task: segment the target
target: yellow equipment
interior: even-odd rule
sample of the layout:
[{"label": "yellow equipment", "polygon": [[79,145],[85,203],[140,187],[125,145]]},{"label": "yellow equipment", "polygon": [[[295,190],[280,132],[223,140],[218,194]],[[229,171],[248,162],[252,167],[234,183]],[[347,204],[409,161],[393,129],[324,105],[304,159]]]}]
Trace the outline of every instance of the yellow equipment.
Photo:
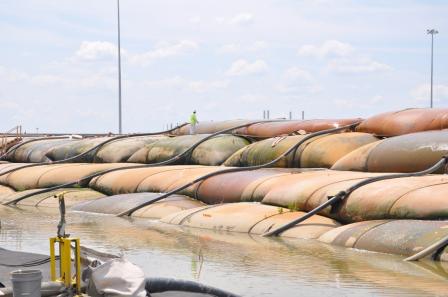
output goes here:
[{"label": "yellow equipment", "polygon": [[[80,242],[79,238],[70,238],[69,234],[65,234],[65,204],[64,195],[68,192],[65,191],[53,196],[59,199],[59,206],[61,217],[58,227],[58,232],[57,237],[50,238],[50,273],[51,281],[59,282],[63,283],[66,288],[70,290],[74,289],[77,294],[81,294],[81,272],[80,249]],[[56,243],[58,247],[59,262],[59,276],[56,275]],[[72,248],[73,250],[74,265],[75,273],[73,277],[71,273],[72,269]],[[73,242],[74,246],[71,246]]]}]

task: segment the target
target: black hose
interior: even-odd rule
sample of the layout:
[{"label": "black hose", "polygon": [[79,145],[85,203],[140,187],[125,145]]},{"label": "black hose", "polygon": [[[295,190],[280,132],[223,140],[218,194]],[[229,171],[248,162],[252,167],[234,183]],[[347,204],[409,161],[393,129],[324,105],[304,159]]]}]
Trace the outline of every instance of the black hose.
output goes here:
[{"label": "black hose", "polygon": [[430,174],[438,170],[447,164],[448,160],[448,156],[445,156],[435,164],[429,168],[425,170],[417,172],[411,173],[404,173],[384,175],[365,179],[353,185],[347,189],[339,192],[334,196],[330,196],[328,201],[318,206],[303,216],[281,226],[280,227],[262,234],[262,236],[276,236],[293,227],[309,218],[329,206],[335,205],[348,197],[352,192],[361,187],[378,181],[407,177],[421,176],[425,175]]},{"label": "black hose", "polygon": [[[255,124],[263,122],[275,122],[275,119],[270,121],[259,121],[248,123],[230,128],[224,129],[209,135],[200,140],[181,153],[167,160],[160,162],[156,163],[139,165],[118,167],[101,171],[82,178],[79,180],[56,186],[48,188],[38,191],[31,193],[25,194],[25,195],[8,202],[3,203],[3,205],[9,205],[16,204],[20,201],[35,195],[38,195],[56,190],[63,188],[73,187],[75,185],[80,184],[84,181],[89,180],[107,173],[129,169],[137,169],[153,167],[168,165],[174,163],[194,150],[198,146],[204,142],[218,135],[223,134],[241,128]],[[23,166],[19,168],[15,168],[8,171],[0,174],[0,176],[7,173],[24,168]]]},{"label": "black hose", "polygon": [[438,254],[438,252],[442,252],[444,248],[448,245],[448,235],[445,235],[445,236],[419,252],[416,253],[404,259],[404,261],[417,261],[421,259],[430,255],[433,255],[432,258],[436,258],[436,254]]},{"label": "black hose", "polygon": [[96,150],[98,150],[105,145],[111,142],[123,139],[135,137],[150,136],[168,134],[188,124],[184,123],[173,128],[165,131],[156,132],[142,133],[137,133],[122,135],[117,136],[106,140],[84,152],[78,155],[62,160],[50,162],[51,164],[55,164],[66,163],[73,161],[82,157]]},{"label": "black hose", "polygon": [[[55,164],[59,164],[68,163],[81,158],[86,155],[96,150],[98,150],[105,145],[111,142],[126,138],[146,136],[159,135],[166,134],[174,131],[188,124],[184,123],[169,130],[158,132],[142,133],[138,133],[122,135],[117,136],[106,140],[98,144],[84,152],[75,156],[66,159],[55,161],[46,162],[40,163],[29,164],[19,167],[14,168],[0,173],[0,177],[13,172],[23,169],[45,165]],[[24,144],[39,140],[44,140],[49,139],[48,137],[44,138],[34,139],[22,144]],[[65,137],[61,137],[59,138],[50,138],[51,139],[61,139]],[[14,147],[15,151],[18,147]],[[11,152],[9,151],[6,153],[8,154]]]},{"label": "black hose", "polygon": [[68,136],[48,136],[50,137],[45,137],[35,138],[25,141],[19,143],[13,146],[6,152],[2,155],[0,156],[0,160],[5,160],[6,157],[17,150],[19,148],[24,145],[37,141],[52,139],[67,139],[70,137]]},{"label": "black hose", "polygon": [[[10,268],[19,267],[33,267],[42,265],[50,262],[50,257],[45,257],[47,258],[37,259],[39,260],[34,260],[27,262],[16,264],[14,264],[0,263],[0,266],[7,267],[12,267]],[[59,256],[55,256],[56,260],[59,260],[60,257]]]},{"label": "black hose", "polygon": [[267,163],[259,165],[246,167],[239,167],[226,169],[210,173],[197,178],[179,187],[157,197],[149,201],[145,202],[117,215],[119,216],[130,215],[137,210],[141,208],[154,203],[169,196],[185,189],[195,184],[196,183],[218,175],[229,173],[239,172],[246,171],[251,171],[268,167],[274,164],[289,154],[294,151],[301,145],[310,139],[318,136],[327,134],[337,132],[348,129],[352,129],[357,126],[360,122],[340,127],[320,131],[313,133],[307,135],[279,156],[273,160]]},{"label": "black hose", "polygon": [[238,297],[238,295],[216,288],[192,281],[167,278],[146,278],[145,288],[150,297],[152,293],[157,293],[169,291],[174,291],[189,292],[206,294],[218,297]]}]

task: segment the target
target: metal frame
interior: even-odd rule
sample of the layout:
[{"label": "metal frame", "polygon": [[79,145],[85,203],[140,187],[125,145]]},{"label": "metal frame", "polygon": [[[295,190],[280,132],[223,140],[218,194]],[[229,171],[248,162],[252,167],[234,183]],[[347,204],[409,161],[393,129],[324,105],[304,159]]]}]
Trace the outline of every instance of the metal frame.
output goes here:
[{"label": "metal frame", "polygon": [[[74,238],[54,237],[50,239],[50,276],[52,281],[59,282],[63,283],[66,288],[70,288],[75,287],[77,293],[81,293],[81,272],[80,249],[80,242],[79,238]],[[57,276],[56,271],[56,258],[55,247],[57,243],[60,258],[59,269],[59,276]],[[74,266],[76,273],[73,278],[71,273],[72,267],[72,242],[75,245],[74,250]]]}]

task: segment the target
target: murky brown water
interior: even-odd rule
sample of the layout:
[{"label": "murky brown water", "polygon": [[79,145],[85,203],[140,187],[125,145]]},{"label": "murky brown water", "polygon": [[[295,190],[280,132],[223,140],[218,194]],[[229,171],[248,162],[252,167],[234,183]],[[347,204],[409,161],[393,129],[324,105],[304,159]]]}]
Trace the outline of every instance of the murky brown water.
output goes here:
[{"label": "murky brown water", "polygon": [[[104,251],[123,254],[130,260],[142,267],[149,276],[174,277],[199,281],[247,296],[448,296],[448,265],[430,262],[408,263],[402,261],[402,257],[358,251],[330,246],[311,240],[299,240],[267,239],[243,234],[214,232],[205,230],[182,228],[167,225],[153,221],[138,219],[124,219],[111,216],[76,213],[68,213],[67,232],[81,239],[82,244]],[[57,211],[39,210],[33,208],[15,209],[0,207],[1,230],[0,235],[0,247],[48,254],[48,238],[55,235],[58,216]]]}]

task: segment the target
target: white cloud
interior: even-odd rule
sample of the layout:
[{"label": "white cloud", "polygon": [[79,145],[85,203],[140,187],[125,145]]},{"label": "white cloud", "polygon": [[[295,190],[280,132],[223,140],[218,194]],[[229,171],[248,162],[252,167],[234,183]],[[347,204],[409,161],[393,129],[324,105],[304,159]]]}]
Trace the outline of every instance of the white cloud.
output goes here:
[{"label": "white cloud", "polygon": [[190,20],[187,20],[191,23],[195,24],[199,24],[201,22],[201,18],[199,16],[195,16],[188,19]]},{"label": "white cloud", "polygon": [[305,70],[298,67],[291,67],[285,71],[281,78],[281,82],[276,85],[277,92],[286,93],[293,93],[297,92],[304,93],[318,93],[321,89],[320,85],[317,84],[312,74]]},{"label": "white cloud", "polygon": [[355,107],[356,106],[354,102],[354,100],[344,99],[333,99],[332,101],[334,105],[335,105],[342,108],[346,108],[350,109]]},{"label": "white cloud", "polygon": [[61,72],[54,74],[40,74],[32,76],[30,75],[27,81],[33,86],[44,88],[45,87],[49,87],[56,88],[60,90],[65,89],[78,91],[84,89],[101,89],[116,90],[117,82],[116,74],[111,72],[106,68],[99,68],[94,70],[88,69],[84,69],[72,72],[65,73]]},{"label": "white cloud", "polygon": [[21,106],[12,100],[6,100],[2,99],[1,101],[0,99],[0,107],[3,111],[3,109],[20,110]]},{"label": "white cloud", "polygon": [[225,24],[239,26],[245,26],[250,24],[254,22],[254,18],[253,14],[249,13],[241,13],[229,18],[223,17],[216,17],[215,19],[217,23],[221,24]]},{"label": "white cloud", "polygon": [[232,64],[228,70],[226,71],[226,75],[231,76],[242,76],[262,73],[266,71],[268,68],[267,64],[262,60],[257,60],[252,63],[244,59],[239,59],[232,63]]},{"label": "white cloud", "polygon": [[320,45],[305,45],[298,49],[298,54],[304,56],[310,56],[321,59],[326,58],[334,58],[327,64],[327,70],[338,73],[363,73],[387,71],[392,69],[389,65],[379,62],[358,53],[352,45],[336,40],[328,40]]},{"label": "white cloud", "polygon": [[382,95],[376,95],[369,98],[362,99],[344,98],[337,98],[332,100],[332,103],[336,106],[342,108],[351,109],[355,108],[360,109],[371,109],[373,108],[380,103],[386,101],[386,97],[385,99]]},{"label": "white cloud", "polygon": [[254,17],[252,14],[248,13],[241,13],[229,19],[228,23],[232,25],[247,25],[252,23],[254,19]]},{"label": "white cloud", "polygon": [[75,113],[79,116],[85,119],[89,119],[93,118],[103,120],[107,119],[107,114],[99,110],[91,110],[93,109],[86,107],[82,107],[84,108],[79,108],[74,110]]},{"label": "white cloud", "polygon": [[229,85],[229,81],[215,80],[208,81],[206,80],[188,80],[178,76],[173,77],[165,79],[157,80],[149,80],[144,82],[143,85],[148,87],[155,88],[169,89],[172,88],[190,91],[196,93],[203,93],[218,89],[225,89]]},{"label": "white cloud", "polygon": [[[141,1],[139,5],[128,5],[124,12],[133,20],[123,23],[123,47],[128,50],[129,55],[123,55],[123,81],[124,127],[129,132],[144,129],[159,130],[161,124],[182,119],[192,106],[199,108],[214,103],[215,109],[201,115],[215,120],[233,117],[247,117],[254,112],[249,103],[235,110],[229,103],[237,103],[240,96],[251,93],[267,96],[263,106],[254,114],[259,117],[261,109],[281,110],[304,109],[307,117],[363,116],[416,103],[410,93],[415,88],[414,95],[422,100],[421,106],[429,104],[429,87],[417,88],[418,84],[429,82],[427,64],[427,47],[414,43],[419,38],[425,38],[419,28],[425,28],[428,14],[441,23],[448,5],[427,5],[424,1],[389,5],[341,1],[311,1],[302,1],[297,5],[291,1],[269,1],[260,3],[228,3],[207,1],[173,10],[173,4],[168,1],[155,5],[149,1]],[[0,99],[9,100],[36,113],[35,117],[21,117],[20,123],[55,131],[97,132],[116,128],[116,103],[117,91],[115,26],[110,26],[113,19],[100,1],[91,1],[92,5],[82,6],[73,1],[44,1],[28,3],[24,1],[9,1],[3,9],[11,14],[2,24],[5,33],[1,64],[11,70],[0,69]],[[224,74],[237,59],[244,59],[251,63],[259,58],[268,64],[266,75],[237,79]],[[159,49],[177,43],[182,40],[194,40],[200,47],[178,56],[162,55]],[[333,99],[351,99],[357,104],[365,102],[376,95],[381,95],[385,98],[363,110],[339,108],[332,104]],[[111,121],[95,121],[96,116],[80,120],[71,115],[80,106],[103,112]],[[151,52],[148,64],[155,66],[148,70],[131,61],[133,55]],[[379,68],[373,62],[358,62],[359,57],[366,57],[375,62],[392,66],[394,71],[357,73]],[[7,110],[0,114],[5,129],[13,122],[16,111]],[[446,69],[437,66],[436,83],[447,86]],[[256,39],[268,42],[268,48],[257,51],[250,48]],[[435,87],[434,98],[446,105],[442,96],[444,87]],[[83,42],[111,42],[105,46],[80,47]],[[342,75],[327,68],[330,61],[335,68],[354,73]],[[37,13],[46,13],[46,22],[33,22]],[[114,72],[98,73],[103,67],[112,67]],[[56,126],[51,115],[62,113]],[[160,40],[171,41],[168,45],[154,46]],[[442,37],[437,44],[441,49],[447,45]],[[154,80],[151,87],[141,85],[145,80]],[[150,106],[154,97],[164,104]],[[244,100],[262,100],[246,95]],[[74,18],[63,18],[68,10]],[[218,49],[225,44],[221,51],[226,55],[217,55]],[[77,22],[87,16],[91,22]],[[310,95],[320,87],[324,91]],[[299,69],[286,70],[295,64]],[[177,74],[183,78],[172,79]],[[215,16],[223,16],[217,22]],[[217,69],[223,72],[216,76]]]},{"label": "white cloud", "polygon": [[268,44],[267,42],[263,41],[257,41],[253,43],[251,47],[249,47],[249,50],[256,51],[254,50],[259,50],[267,48]]},{"label": "white cloud", "polygon": [[280,83],[275,86],[276,90],[281,93],[301,93],[314,94],[318,93],[322,90],[321,86],[317,84],[303,83],[295,83],[289,82],[287,83]]},{"label": "white cloud", "polygon": [[346,56],[353,52],[354,48],[350,44],[346,43],[336,40],[326,40],[323,44],[319,45],[305,45],[299,48],[298,54],[304,56],[311,56],[319,58],[324,58],[330,56]]},{"label": "white cloud", "polygon": [[42,86],[56,84],[58,85],[66,82],[66,79],[58,75],[51,75],[45,74],[43,75],[37,75],[32,77],[31,79],[31,83],[38,86]]},{"label": "white cloud", "polygon": [[[122,58],[128,58],[131,63],[143,65],[144,66],[149,64],[154,60],[165,58],[167,57],[181,55],[197,49],[199,47],[196,42],[189,40],[182,40],[175,43],[160,43],[152,50],[139,54],[134,54],[128,53],[125,49],[121,48]],[[75,54],[75,58],[90,61],[94,61],[117,56],[117,46],[113,43],[102,41],[83,41]]]},{"label": "white cloud", "polygon": [[249,52],[253,52],[261,50],[267,48],[267,43],[264,41],[257,41],[252,44],[245,45],[241,44],[234,44],[236,43],[230,44],[226,44],[220,47],[218,50],[219,53],[227,53],[231,54]]},{"label": "white cloud", "polygon": [[117,51],[118,49],[116,45],[112,43],[103,41],[83,41],[80,46],[80,47],[75,54],[78,58],[85,60],[95,60],[108,58],[117,56]]},{"label": "white cloud", "polygon": [[386,64],[375,61],[369,58],[357,57],[351,58],[345,58],[337,59],[333,60],[328,63],[328,70],[333,72],[350,74],[363,73],[381,72],[390,70],[393,68]]},{"label": "white cloud", "polygon": [[17,70],[4,67],[0,65],[0,77],[1,81],[5,82],[17,82],[28,79],[29,77],[29,75],[23,72]]},{"label": "white cloud", "polygon": [[385,99],[384,97],[380,95],[375,95],[377,96],[373,96],[370,100],[369,102],[373,104],[377,104],[384,101]]},{"label": "white cloud", "polygon": [[239,44],[226,44],[222,46],[218,49],[219,54],[220,53],[236,53],[241,52],[241,45]]},{"label": "white cloud", "polygon": [[225,23],[226,19],[223,17],[216,17],[215,20],[216,22],[222,24],[220,23]]},{"label": "white cloud", "polygon": [[292,67],[286,70],[284,75],[286,79],[291,80],[297,80],[312,81],[313,79],[313,77],[309,72],[298,67]]},{"label": "white cloud", "polygon": [[183,84],[184,80],[180,77],[176,76],[174,77],[165,79],[155,80],[150,80],[144,81],[143,85],[153,88],[180,88]]},{"label": "white cloud", "polygon": [[215,89],[222,89],[227,87],[229,83],[226,81],[206,81],[200,80],[198,81],[191,81],[187,83],[187,88],[192,91],[198,93],[202,93]]},{"label": "white cloud", "polygon": [[272,98],[268,96],[261,94],[244,94],[240,96],[239,95],[238,101],[240,102],[244,102],[249,104],[253,104],[257,103],[257,104],[269,102],[269,100]]},{"label": "white cloud", "polygon": [[50,87],[53,89],[60,89],[67,88],[78,91],[83,88],[93,88],[97,89],[102,88],[116,89],[116,68],[110,68],[102,66],[94,69],[88,68],[81,68],[73,69],[74,67],[67,69],[67,64],[62,64],[65,66],[50,73],[43,73],[34,75],[30,73],[21,72],[16,70],[10,69],[0,66],[0,82],[18,83],[21,87],[26,86],[25,89],[35,87]]},{"label": "white cloud", "polygon": [[144,53],[131,56],[131,61],[136,64],[146,65],[150,64],[154,60],[174,56],[181,55],[195,50],[199,48],[198,44],[196,42],[189,40],[182,40],[176,43],[162,43],[158,45],[155,49]]},{"label": "white cloud", "polygon": [[[415,101],[423,102],[424,101],[428,101],[429,103],[430,95],[430,84],[421,84],[412,89],[410,93],[410,94]],[[433,84],[433,97],[435,102],[437,102],[441,100],[439,99],[448,99],[448,85],[439,84],[435,84],[434,86]]]}]

